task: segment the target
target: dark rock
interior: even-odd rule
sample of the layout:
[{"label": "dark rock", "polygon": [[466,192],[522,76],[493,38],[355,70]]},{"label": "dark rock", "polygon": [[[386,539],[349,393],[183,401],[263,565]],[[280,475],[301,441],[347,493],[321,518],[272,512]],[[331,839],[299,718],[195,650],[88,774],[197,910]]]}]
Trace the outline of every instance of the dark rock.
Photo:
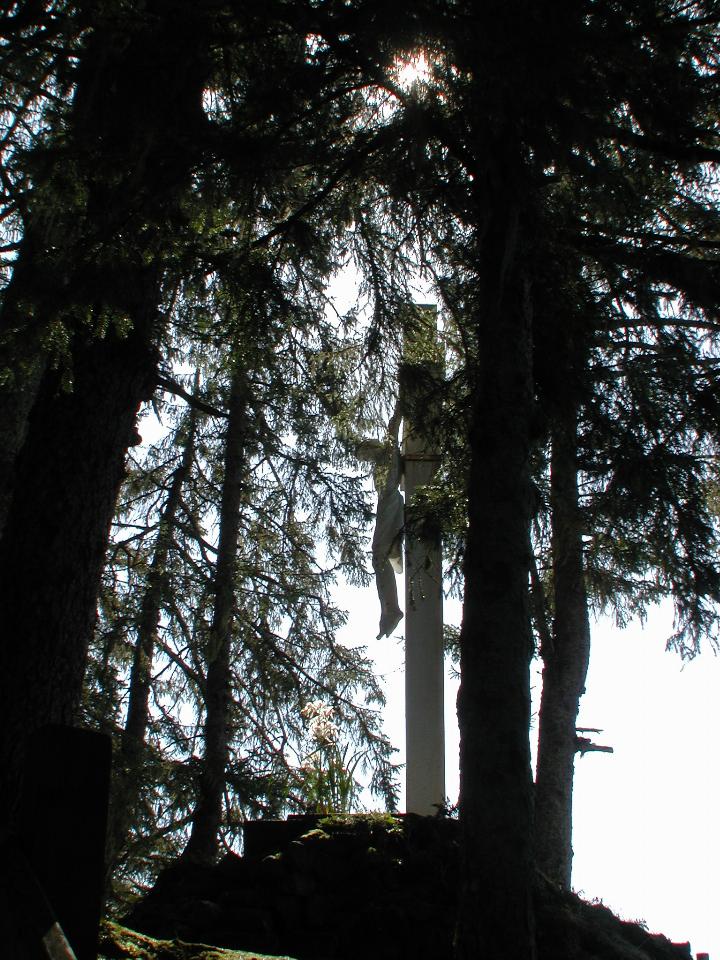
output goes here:
[{"label": "dark rock", "polygon": [[268,900],[268,891],[262,887],[254,887],[244,886],[242,887],[230,887],[220,895],[218,902],[222,908],[224,913],[232,913],[239,910],[250,908],[262,907],[266,905]]},{"label": "dark rock", "polygon": [[22,800],[20,806],[18,841],[29,867],[39,883],[78,960],[94,960],[97,953],[97,939],[103,901],[104,853],[111,766],[111,739],[98,732],[50,724],[38,730],[29,738]]},{"label": "dark rock", "polygon": [[288,895],[283,896],[278,896],[275,900],[274,905],[280,925],[286,930],[291,930],[299,925],[303,918],[303,914],[301,902],[298,898]]}]

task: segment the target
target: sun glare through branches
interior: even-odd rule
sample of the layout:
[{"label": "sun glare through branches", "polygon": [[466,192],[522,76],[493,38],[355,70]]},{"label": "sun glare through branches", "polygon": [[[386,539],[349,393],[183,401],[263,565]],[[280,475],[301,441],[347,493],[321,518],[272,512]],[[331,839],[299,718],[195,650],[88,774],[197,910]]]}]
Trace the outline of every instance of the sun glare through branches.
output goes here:
[{"label": "sun glare through branches", "polygon": [[392,72],[393,78],[399,87],[404,91],[408,91],[418,86],[427,85],[431,79],[431,66],[423,51],[406,55],[397,59]]}]

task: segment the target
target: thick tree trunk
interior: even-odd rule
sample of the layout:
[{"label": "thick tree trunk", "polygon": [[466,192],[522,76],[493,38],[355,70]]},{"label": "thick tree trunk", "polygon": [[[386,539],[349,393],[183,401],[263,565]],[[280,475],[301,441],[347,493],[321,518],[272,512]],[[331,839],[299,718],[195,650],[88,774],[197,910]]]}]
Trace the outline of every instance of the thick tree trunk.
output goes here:
[{"label": "thick tree trunk", "polygon": [[[149,0],[141,14],[105,18],[93,3],[84,12],[92,26],[78,67],[76,92],[65,135],[39,155],[28,237],[0,318],[0,386],[14,419],[3,425],[10,442],[0,470],[0,521],[4,521],[0,551],[0,628],[3,634],[0,704],[0,743],[3,766],[0,783],[0,824],[10,829],[9,810],[15,806],[25,738],[46,722],[71,722],[79,699],[87,647],[94,619],[100,572],[108,531],[139,404],[151,395],[155,374],[162,263],[157,259],[158,235],[174,219],[184,224],[183,205],[198,152],[196,137],[203,119],[201,96],[209,66],[206,25],[192,4]],[[52,342],[67,342],[67,351],[51,357]],[[9,368],[17,375],[9,381],[4,374]]]},{"label": "thick tree trunk", "polygon": [[191,0],[149,0],[141,12],[131,12],[127,18],[100,10],[94,2],[79,14],[90,27],[75,76],[76,93],[66,119],[58,121],[58,130],[30,158],[32,193],[29,198],[24,237],[10,284],[4,292],[0,314],[0,536],[15,485],[14,464],[27,435],[28,420],[48,362],[54,360],[52,345],[67,334],[98,335],[93,324],[106,323],[112,314],[128,316],[139,274],[157,257],[157,233],[176,217],[179,228],[184,222],[178,202],[186,191],[191,164],[197,159],[206,127],[202,106],[202,89],[210,66],[208,46],[201,40],[209,28]]},{"label": "thick tree trunk", "polygon": [[123,846],[137,805],[142,775],[142,763],[150,713],[150,698],[153,662],[158,640],[158,631],[163,604],[167,589],[167,566],[173,542],[173,531],[181,500],[182,490],[189,476],[194,460],[196,412],[191,407],[181,461],[172,475],[167,497],[159,520],[157,537],[138,616],[133,661],[130,674],[127,713],[117,757],[106,854],[108,869],[112,869]]},{"label": "thick tree trunk", "polygon": [[229,752],[229,716],[232,691],[231,649],[234,611],[237,551],[243,490],[247,466],[247,385],[241,361],[237,360],[230,391],[219,524],[218,554],[214,582],[213,616],[207,644],[207,666],[204,695],[206,711],[204,727],[204,751],[197,800],[193,814],[191,834],[182,858],[196,862],[211,863],[217,855],[219,832],[223,816],[223,801]]},{"label": "thick tree trunk", "polygon": [[[37,303],[37,274],[33,267],[30,239],[26,234],[11,281],[3,293],[0,314],[0,537],[2,537],[6,519],[10,509],[16,479],[15,464],[26,438],[29,417],[47,365],[47,351],[39,344],[35,331],[26,332],[27,320],[23,306],[33,290],[32,300]],[[22,337],[17,336],[16,331],[22,331]]]},{"label": "thick tree trunk", "polygon": [[531,321],[528,290],[521,266],[519,206],[501,170],[496,171],[495,189],[485,191],[492,204],[479,252],[478,372],[470,439],[471,461],[464,603],[461,633],[461,681],[458,703],[460,730],[461,895],[456,942],[457,959],[530,960],[536,955],[532,899],[532,782],[529,743],[530,697],[529,668],[532,652],[528,590],[530,542],[529,428],[532,406]]},{"label": "thick tree trunk", "polygon": [[138,405],[152,394],[157,359],[144,334],[147,324],[139,324],[124,341],[112,336],[88,345],[79,345],[73,352],[73,391],[63,392],[56,377],[47,375],[30,417],[28,436],[16,464],[16,486],[0,547],[0,620],[4,635],[1,649],[0,752],[3,762],[1,795],[5,804],[15,801],[25,739],[34,730],[47,723],[71,723],[80,697],[87,645],[94,625],[97,594],[107,538],[128,445],[134,441]]},{"label": "thick tree trunk", "polygon": [[590,652],[590,630],[584,572],[581,516],[579,505],[577,457],[577,415],[574,406],[566,404],[567,409],[556,417],[552,430],[551,474],[552,555],[554,610],[552,645],[543,651],[544,664],[540,715],[535,797],[536,833],[536,855],[538,868],[561,887],[570,889],[572,862],[572,802],[577,719],[580,698],[584,692]]}]

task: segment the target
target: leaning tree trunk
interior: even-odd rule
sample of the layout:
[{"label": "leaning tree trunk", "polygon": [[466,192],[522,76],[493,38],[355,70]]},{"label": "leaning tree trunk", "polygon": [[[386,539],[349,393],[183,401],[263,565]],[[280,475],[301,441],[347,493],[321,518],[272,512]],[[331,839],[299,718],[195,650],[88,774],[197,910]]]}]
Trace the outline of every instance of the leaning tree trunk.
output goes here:
[{"label": "leaning tree trunk", "polygon": [[190,407],[180,463],[172,474],[169,490],[159,521],[154,551],[148,571],[136,626],[136,635],[128,691],[128,707],[117,756],[109,824],[106,857],[108,870],[112,870],[125,843],[140,796],[143,759],[149,720],[153,662],[158,640],[158,631],[163,604],[167,596],[168,582],[168,561],[172,550],[174,529],[184,487],[189,477],[194,459],[197,411]]},{"label": "leaning tree trunk", "polygon": [[582,527],[579,502],[577,456],[577,413],[572,401],[568,401],[563,412],[556,416],[551,435],[551,484],[552,560],[554,611],[552,643],[543,645],[544,666],[540,710],[535,799],[537,867],[548,877],[565,889],[570,889],[572,862],[572,809],[574,760],[577,749],[576,725],[580,699],[584,691],[590,653],[590,630],[583,561]]},{"label": "leaning tree trunk", "polygon": [[532,782],[529,744],[531,636],[528,591],[531,505],[529,469],[529,427],[532,408],[531,319],[528,288],[522,268],[520,203],[506,174],[498,165],[482,199],[489,207],[479,253],[478,367],[470,437],[469,523],[464,573],[465,583],[461,646],[461,680],[458,702],[460,753],[461,892],[456,942],[457,959],[530,960],[536,955],[532,901]]},{"label": "leaning tree trunk", "polygon": [[182,857],[195,862],[212,863],[217,854],[219,833],[223,816],[223,805],[230,740],[229,718],[232,689],[231,655],[238,539],[241,519],[241,506],[247,467],[247,428],[248,402],[245,372],[238,358],[233,375],[229,400],[219,523],[218,551],[214,581],[213,615],[207,643],[207,663],[204,694],[206,712],[203,732],[204,750],[190,837]]},{"label": "leaning tree trunk", "polygon": [[[162,264],[157,257],[158,235],[175,218],[182,225],[192,168],[199,156],[196,139],[203,120],[202,92],[209,69],[206,23],[192,5],[149,0],[142,15],[108,18],[92,4],[84,11],[92,25],[77,71],[77,88],[65,135],[41,156],[31,210],[43,207],[64,224],[62,243],[35,223],[16,269],[21,290],[8,291],[9,313],[0,317],[0,371],[16,368],[8,389],[23,400],[8,434],[13,445],[0,471],[0,481],[7,485],[0,504],[5,515],[0,544],[0,629],[2,633],[0,708],[0,822],[7,831],[17,799],[26,738],[34,730],[49,722],[71,723],[80,698],[86,654],[94,620],[104,549],[139,405],[152,395],[156,373]],[[53,193],[53,183],[69,184],[77,189]],[[59,356],[50,356],[52,342],[65,344]],[[18,345],[30,342],[29,359]]]}]

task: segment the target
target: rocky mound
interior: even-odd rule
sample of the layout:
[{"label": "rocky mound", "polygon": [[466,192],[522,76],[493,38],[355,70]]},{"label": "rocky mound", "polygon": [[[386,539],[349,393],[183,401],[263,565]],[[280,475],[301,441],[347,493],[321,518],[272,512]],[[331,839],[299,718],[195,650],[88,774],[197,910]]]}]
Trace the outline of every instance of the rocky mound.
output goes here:
[{"label": "rocky mound", "polygon": [[[179,863],[166,870],[149,893],[124,920],[125,925],[150,936],[316,960],[451,960],[458,871],[457,823],[449,818],[370,816],[292,819],[247,830],[244,857],[228,856],[212,868]],[[587,903],[539,878],[536,894],[539,960],[688,960],[691,956],[688,944],[675,944],[637,924],[620,921],[604,906]]]}]

